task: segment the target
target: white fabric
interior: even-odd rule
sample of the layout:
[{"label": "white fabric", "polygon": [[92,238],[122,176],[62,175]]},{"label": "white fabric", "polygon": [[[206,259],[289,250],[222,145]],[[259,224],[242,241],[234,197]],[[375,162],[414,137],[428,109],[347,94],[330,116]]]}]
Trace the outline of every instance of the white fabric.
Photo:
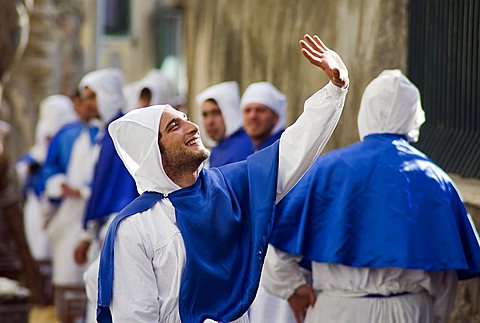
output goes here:
[{"label": "white fabric", "polygon": [[31,148],[30,153],[35,160],[41,163],[45,160],[48,146],[49,138],[53,137],[60,129],[60,128],[69,123],[77,120],[78,118],[73,108],[73,103],[69,97],[62,95],[53,95],[41,100],[39,107],[39,118],[36,126],[35,145]]},{"label": "white fabric", "polygon": [[[209,99],[214,99],[217,103],[221,111],[225,125],[226,130],[225,134],[225,138],[227,138],[241,128],[243,123],[240,108],[240,93],[238,83],[235,81],[229,81],[214,85],[206,89],[196,96],[196,104],[201,109],[202,104]],[[205,135],[210,141],[212,139],[205,133]]]},{"label": "white fabric", "polygon": [[151,92],[152,96],[151,97],[150,105],[169,104],[174,94],[173,86],[170,81],[163,72],[157,69],[153,69],[144,78],[137,82],[131,83],[123,88],[123,92],[127,101],[127,109],[123,112],[127,112],[137,108],[137,106],[140,94],[143,88],[148,88]]},{"label": "white fabric", "polygon": [[256,297],[249,310],[249,318],[251,323],[296,323],[294,314],[287,300],[281,298],[267,292],[263,286],[259,286]]},{"label": "white fabric", "polygon": [[362,97],[358,118],[359,135],[361,140],[367,135],[377,133],[389,133],[407,135],[412,142],[418,140],[420,126],[425,122],[425,115],[421,105],[420,94],[416,86],[411,83],[399,70],[385,70],[367,86]]},{"label": "white fabric", "polygon": [[[82,221],[88,197],[84,192],[81,198],[63,198],[62,202],[57,211],[54,215],[47,228],[47,232],[51,243],[53,271],[52,280],[55,285],[83,285],[82,276],[85,266],[80,266],[75,263],[73,258],[74,250],[82,235]],[[84,129],[73,145],[67,172],[63,177],[65,183],[74,188],[84,191],[89,191],[89,184],[91,183],[95,163],[98,157],[99,149],[98,145],[91,145],[90,135],[87,129]],[[46,194],[51,198],[49,187],[50,178],[47,182]],[[57,181],[62,177],[58,177],[51,180]]]},{"label": "white fabric", "polygon": [[[78,119],[73,107],[73,103],[69,97],[62,95],[52,95],[41,101],[39,107],[39,119],[37,123],[36,130],[35,144],[29,151],[30,156],[41,165],[46,158],[49,141],[63,126]],[[50,258],[50,248],[48,238],[44,226],[46,217],[40,201],[33,191],[27,191],[25,203],[23,208],[24,220],[24,227],[26,238],[32,257],[36,260],[46,260]],[[23,161],[19,161],[16,165],[17,174],[22,185],[24,185],[29,175],[29,164]]]},{"label": "white fabric", "polygon": [[137,108],[139,96],[138,86],[140,81],[134,81],[136,82],[129,83],[123,86],[122,90],[124,97],[126,101],[126,105],[124,110],[121,111],[125,113],[126,113],[136,108]]},{"label": "white fabric", "polygon": [[136,182],[138,194],[140,194],[146,191],[155,191],[167,194],[181,188],[168,177],[163,169],[160,153],[158,146],[158,129],[161,116],[166,106],[164,105],[158,105],[141,109],[133,110],[121,118],[117,119],[109,125],[109,131],[114,143],[116,149],[125,166]]},{"label": "white fabric", "polygon": [[[168,198],[157,203],[154,207],[142,213],[127,218],[120,223],[115,240],[115,248],[113,296],[111,310],[115,322],[179,322],[178,298],[180,289],[180,282],[186,259],[184,241],[176,224],[175,211]],[[339,119],[344,103],[346,91],[329,84],[306,101],[305,110],[294,125],[286,130],[280,142],[279,170],[277,199],[281,198],[296,182],[311,164],[326,143]],[[133,111],[113,123],[109,129],[119,154],[136,180],[139,192],[152,189],[158,192],[167,193],[176,189],[162,171],[157,142],[158,125],[164,106],[157,106]],[[87,288],[95,288],[97,270],[91,266],[86,275]],[[304,145],[298,145],[298,137],[305,141]],[[240,320],[248,323],[245,314]],[[96,295],[96,291],[89,291],[88,295]],[[144,162],[146,158],[152,159],[152,162]]]},{"label": "white fabric", "polygon": [[275,86],[268,82],[257,82],[249,85],[242,96],[240,104],[242,111],[248,103],[259,103],[265,105],[273,111],[278,114],[279,118],[277,123],[272,131],[272,135],[285,127],[286,117],[286,109],[287,103],[285,95],[278,90]]},{"label": "white fabric", "polygon": [[[338,264],[317,263],[313,261],[312,265],[313,287],[317,294],[317,300],[314,308],[309,310],[305,322],[309,323],[318,322],[369,322],[395,323],[402,322],[421,322],[429,323],[446,322],[455,300],[457,281],[456,272],[427,272],[420,270],[409,270],[397,268],[359,268],[349,267]],[[288,298],[298,286],[307,282],[302,279],[302,270],[297,263],[302,257],[295,257],[271,247],[275,251],[267,253],[262,279],[262,285],[270,292],[283,298]],[[361,297],[369,294],[379,294],[386,295],[403,293],[410,292],[411,294],[401,296],[382,298],[369,298]]]},{"label": "white fabric", "polygon": [[121,70],[114,68],[107,68],[105,69],[97,70],[84,75],[80,82],[79,89],[82,90],[87,87],[94,91],[96,95],[97,106],[101,119],[104,123],[110,122],[116,114],[125,110],[126,104],[123,94],[124,77]]},{"label": "white fabric", "polygon": [[46,215],[44,213],[41,202],[34,192],[28,191],[25,203],[23,207],[25,236],[32,256],[35,260],[46,260],[50,259],[50,245],[48,237],[45,230]]}]

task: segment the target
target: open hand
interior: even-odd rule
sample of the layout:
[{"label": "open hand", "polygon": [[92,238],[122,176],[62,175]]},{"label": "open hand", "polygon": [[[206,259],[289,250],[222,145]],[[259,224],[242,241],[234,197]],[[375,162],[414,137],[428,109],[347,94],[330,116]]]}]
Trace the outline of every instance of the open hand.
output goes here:
[{"label": "open hand", "polygon": [[346,88],[349,82],[348,75],[348,71],[343,61],[337,53],[325,46],[321,39],[316,35],[312,37],[308,34],[305,34],[304,39],[299,41],[299,43],[302,48],[302,53],[312,64],[322,68],[333,84],[342,88]]},{"label": "open hand", "polygon": [[298,287],[292,295],[288,298],[288,302],[294,313],[295,318],[297,323],[302,323],[304,320],[309,306],[314,306],[316,298],[314,291],[309,285],[304,284]]}]

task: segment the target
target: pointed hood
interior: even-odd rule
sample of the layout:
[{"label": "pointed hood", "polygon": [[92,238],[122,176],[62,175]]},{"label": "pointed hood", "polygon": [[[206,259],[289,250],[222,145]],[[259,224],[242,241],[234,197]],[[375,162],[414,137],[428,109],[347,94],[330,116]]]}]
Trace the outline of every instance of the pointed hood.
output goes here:
[{"label": "pointed hood", "polygon": [[108,130],[113,140],[116,150],[129,172],[135,180],[138,193],[141,194],[146,191],[157,192],[168,194],[181,188],[166,175],[162,164],[161,155],[158,145],[158,136],[160,119],[163,112],[167,105],[157,105],[140,109],[136,109],[131,111],[122,117],[114,121],[109,125]]},{"label": "pointed hood", "polygon": [[[206,89],[199,94],[196,98],[197,106],[201,109],[202,104],[208,99],[212,99],[216,101],[222,113],[226,129],[225,137],[228,137],[234,133],[240,128],[242,127],[242,116],[240,110],[240,95],[238,83],[235,81],[230,81],[217,84]],[[206,131],[201,131],[207,136]],[[207,139],[211,140],[213,139],[209,138]]]},{"label": "pointed hood", "polygon": [[96,70],[85,75],[82,79],[79,88],[81,92],[86,86],[96,93],[97,104],[100,116],[103,122],[106,123],[112,120],[120,111],[124,111],[126,104],[122,89],[124,84],[124,79],[122,71],[116,68],[105,68],[107,69]]},{"label": "pointed hood", "polygon": [[359,134],[361,139],[370,134],[381,133],[386,133],[399,134],[408,136],[411,141],[417,141],[420,127],[425,121],[425,115],[421,105],[420,93],[416,86],[410,82],[408,78],[404,76],[400,70],[385,70],[367,86],[362,97],[358,119]]},{"label": "pointed hood", "polygon": [[124,87],[123,91],[127,100],[127,106],[126,110],[127,112],[137,108],[139,97],[142,89],[147,88],[151,91],[151,98],[150,105],[158,105],[170,103],[174,95],[174,88],[170,81],[165,75],[164,73],[157,69],[153,69],[143,79],[137,82],[131,83]]},{"label": "pointed hood", "polygon": [[35,143],[30,152],[36,160],[43,161],[46,156],[48,144],[48,138],[53,137],[64,125],[79,120],[74,110],[72,102],[70,98],[64,95],[53,95],[41,100],[39,107],[39,117],[36,128]]},{"label": "pointed hood", "polygon": [[258,83],[253,83],[248,86],[243,95],[241,101],[241,107],[242,111],[248,103],[259,103],[264,105],[268,107],[273,111],[278,114],[279,118],[277,123],[272,131],[272,135],[285,127],[286,119],[286,109],[287,105],[286,96],[282,93],[274,86],[268,82],[256,82]]}]

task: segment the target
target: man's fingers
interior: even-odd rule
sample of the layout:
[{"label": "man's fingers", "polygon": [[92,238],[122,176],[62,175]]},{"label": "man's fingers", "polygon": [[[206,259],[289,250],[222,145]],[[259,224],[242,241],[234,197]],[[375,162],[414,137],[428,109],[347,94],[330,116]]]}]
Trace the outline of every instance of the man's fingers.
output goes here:
[{"label": "man's fingers", "polygon": [[318,47],[325,51],[326,51],[330,50],[328,48],[319,37],[318,35],[314,35],[313,40],[314,38],[315,43],[319,46]]},{"label": "man's fingers", "polygon": [[308,295],[310,303],[310,306],[314,307],[316,300],[316,296],[313,290],[313,289],[310,288],[308,291]]},{"label": "man's fingers", "polygon": [[303,40],[302,39],[299,43],[302,48],[308,51],[312,54],[316,56],[321,57],[321,53],[319,52],[315,49],[309,44]]},{"label": "man's fingers", "polygon": [[302,323],[303,321],[302,315],[301,315],[300,311],[296,311],[295,309],[294,314],[295,318],[297,323]]},{"label": "man's fingers", "polygon": [[307,33],[304,37],[305,42],[307,43],[318,52],[321,53],[325,52],[324,48],[323,48],[317,43],[313,37],[308,34]]},{"label": "man's fingers", "polygon": [[321,66],[322,60],[318,58],[312,54],[307,50],[306,49],[302,49],[302,54],[313,64],[319,66]]}]

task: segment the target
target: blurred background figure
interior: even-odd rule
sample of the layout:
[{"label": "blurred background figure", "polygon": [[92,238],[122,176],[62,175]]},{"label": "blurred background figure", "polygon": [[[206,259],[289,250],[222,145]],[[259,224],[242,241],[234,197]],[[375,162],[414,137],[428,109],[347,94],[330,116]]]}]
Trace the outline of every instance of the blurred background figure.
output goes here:
[{"label": "blurred background figure", "polygon": [[209,161],[209,167],[217,167],[234,162],[246,159],[253,151],[253,147],[250,139],[242,127],[242,119],[240,109],[240,97],[238,83],[234,81],[217,84],[202,91],[196,98],[197,107],[200,107],[202,118],[202,132],[207,138],[207,142],[212,145]]},{"label": "blurred background figure", "polygon": [[[45,275],[49,275],[50,267],[50,244],[45,229],[48,216],[48,211],[40,197],[39,180],[40,182],[40,170],[45,161],[49,144],[54,135],[65,125],[75,121],[78,117],[74,111],[72,101],[69,97],[62,95],[54,95],[44,99],[40,104],[39,120],[36,127],[36,132],[35,145],[31,148],[29,152],[20,158],[16,165],[17,174],[22,188],[24,199],[23,209],[24,223],[24,228],[26,237],[30,251],[38,266]],[[44,286],[48,288],[51,286]]]},{"label": "blurred background figure", "polygon": [[169,104],[173,98],[174,90],[170,81],[161,70],[156,69],[150,71],[144,78],[139,81],[128,84],[123,87],[123,92],[127,102],[126,112],[136,108],[140,108],[153,105],[162,104]]}]

